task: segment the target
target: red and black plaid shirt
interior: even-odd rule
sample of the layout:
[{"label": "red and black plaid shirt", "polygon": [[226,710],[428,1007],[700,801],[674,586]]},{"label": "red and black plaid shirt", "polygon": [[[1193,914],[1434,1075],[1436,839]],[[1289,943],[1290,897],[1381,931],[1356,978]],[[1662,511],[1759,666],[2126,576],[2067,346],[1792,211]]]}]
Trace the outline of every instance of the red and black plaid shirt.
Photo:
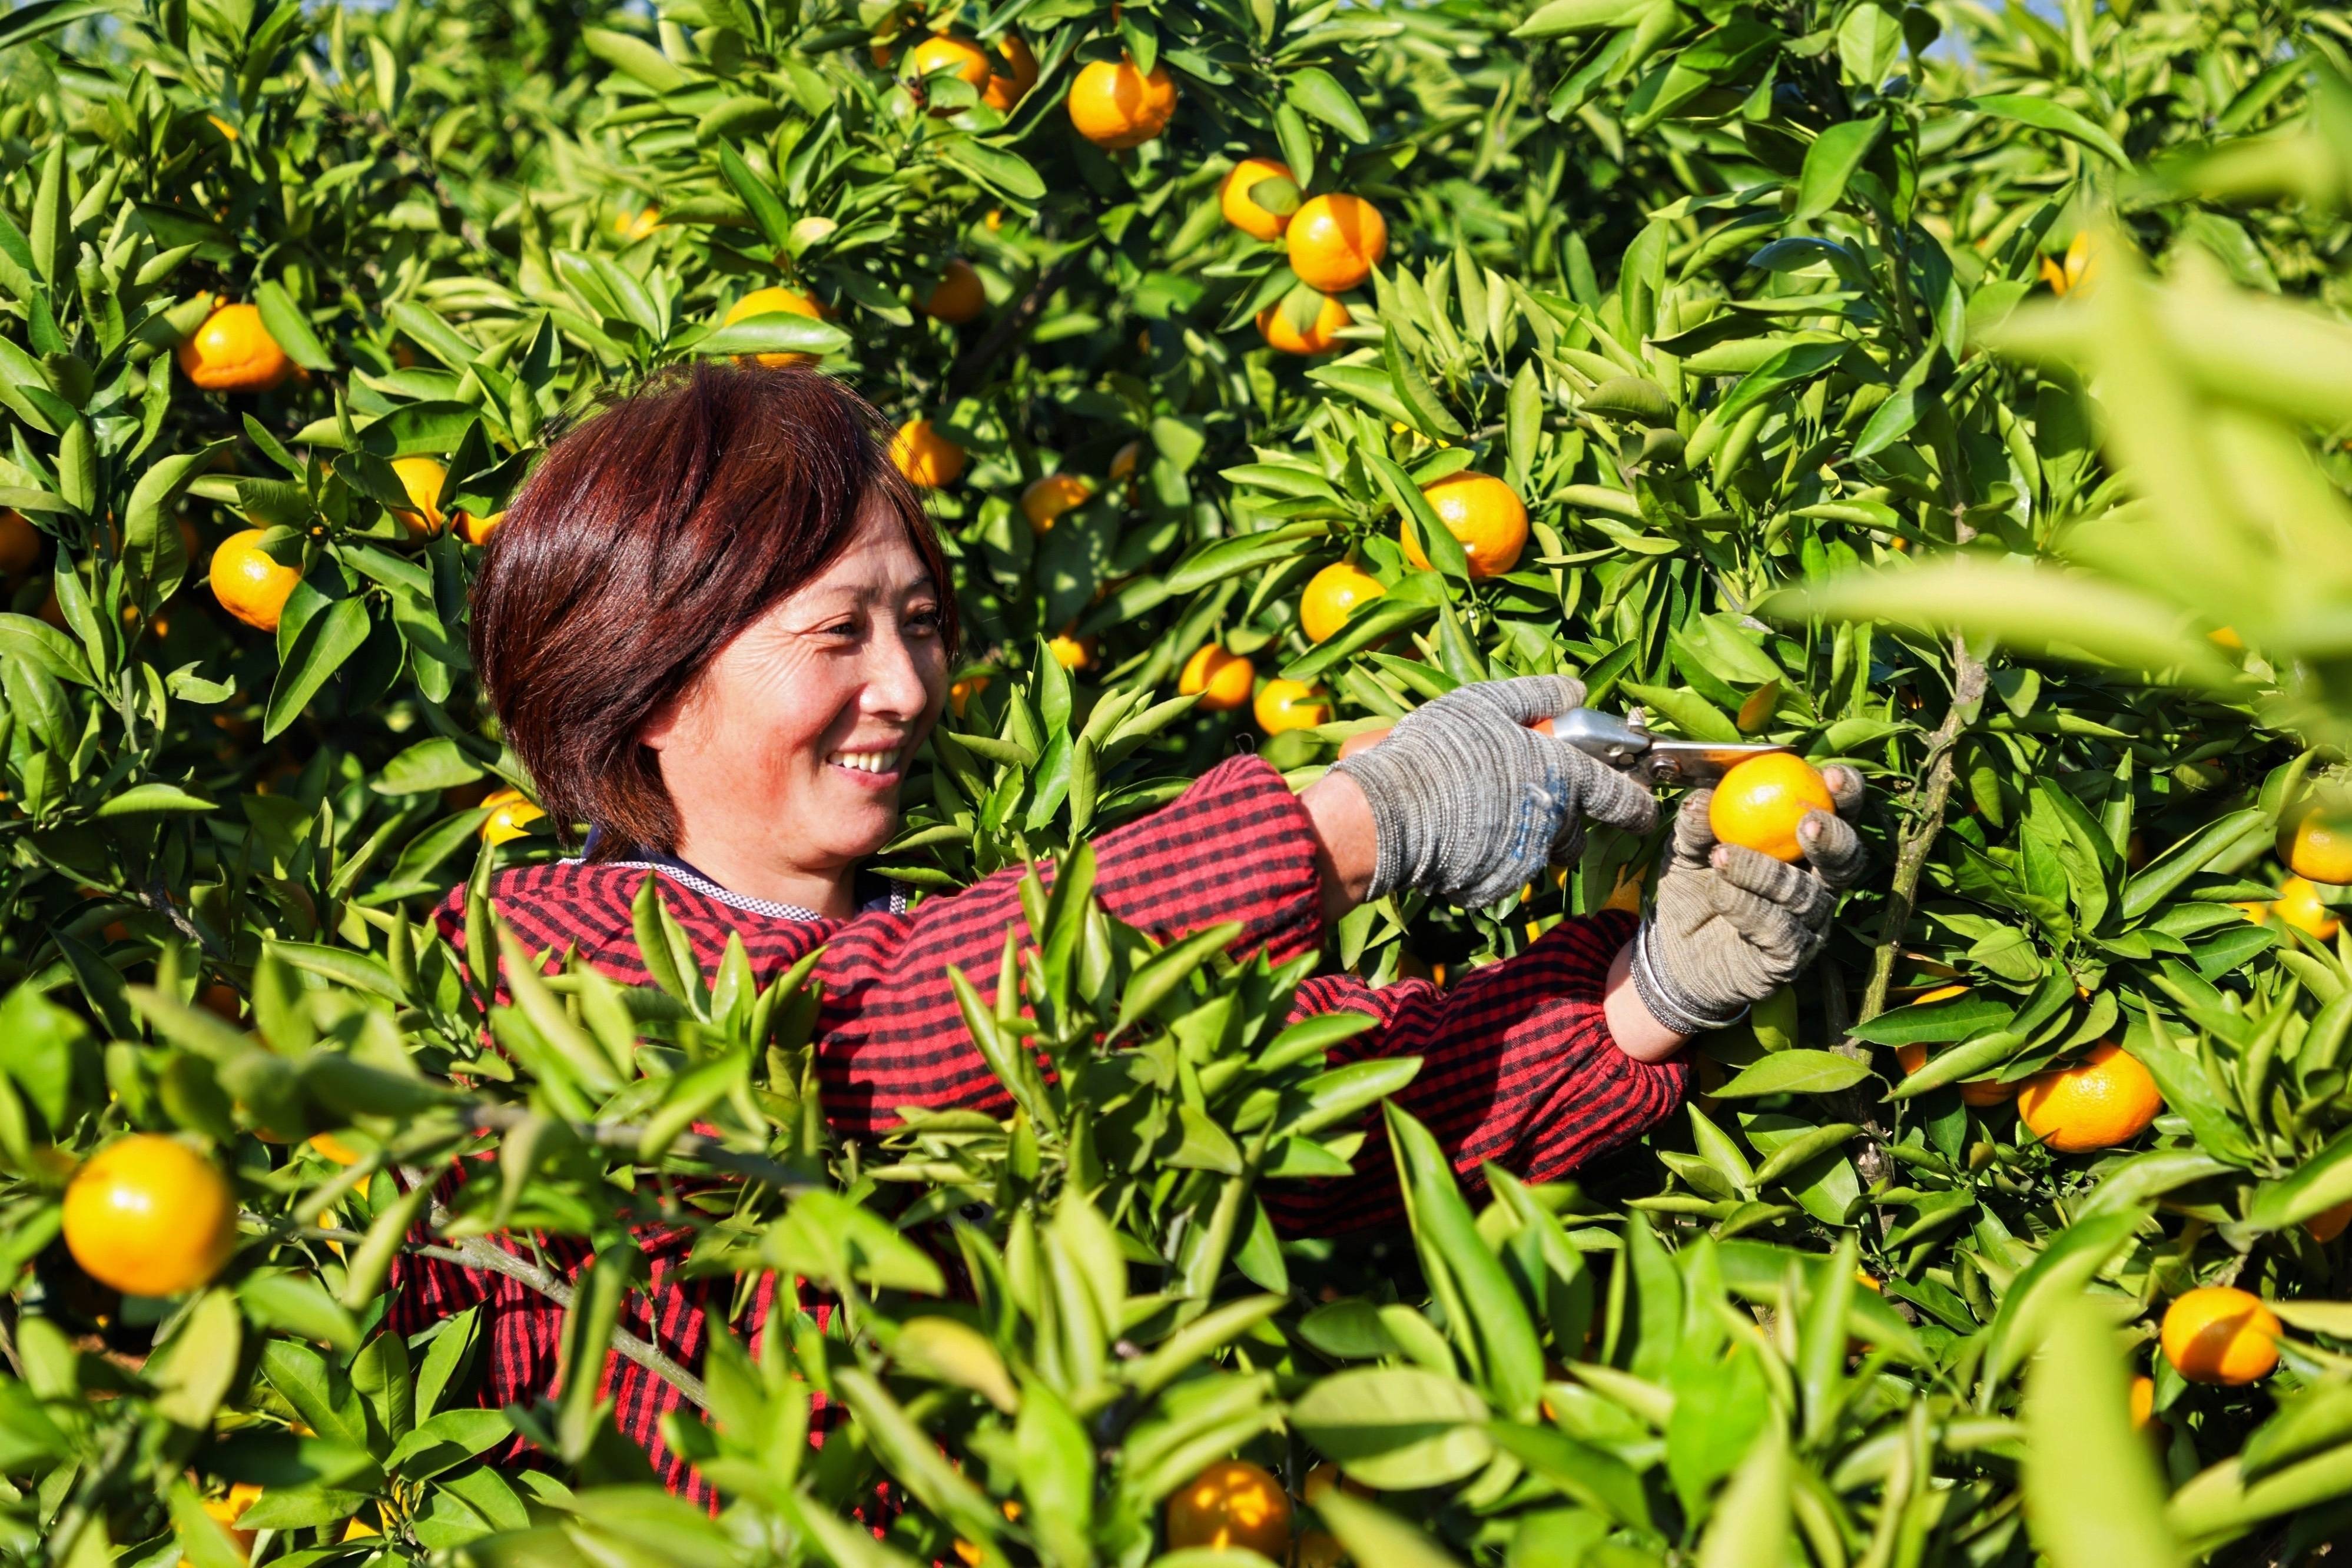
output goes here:
[{"label": "red and black plaid shirt", "polygon": [[[1554,1180],[1654,1126],[1679,1104],[1689,1071],[1679,1061],[1645,1065],[1617,1049],[1603,1022],[1601,994],[1610,960],[1633,933],[1631,915],[1605,914],[1561,923],[1517,957],[1469,972],[1449,989],[1410,979],[1375,989],[1347,973],[1315,977],[1298,988],[1292,1017],[1355,1009],[1382,1021],[1334,1051],[1334,1061],[1419,1054],[1425,1064],[1397,1101],[1433,1131],[1474,1190],[1487,1161],[1537,1183]],[[870,1137],[896,1124],[895,1107],[965,1108],[1010,1116],[1013,1104],[966,1033],[945,971],[957,966],[992,1003],[1004,931],[1023,921],[1016,867],[910,911],[811,921],[752,915],[667,877],[661,891],[708,971],[740,935],[763,983],[823,944],[817,1060],[827,1121],[844,1136]],[[1240,922],[1236,955],[1264,951],[1278,963],[1319,946],[1324,937],[1314,837],[1306,810],[1271,767],[1247,756],[1219,765],[1163,810],[1098,838],[1097,895],[1108,912],[1164,941],[1223,922]],[[554,1385],[562,1309],[505,1276],[406,1257],[394,1273],[394,1325],[408,1333],[469,1305],[483,1309],[486,1406],[534,1400]],[[577,951],[609,977],[649,984],[630,915],[646,868],[568,862],[514,869],[497,878],[494,904],[527,948]],[[1352,1178],[1271,1185],[1263,1196],[1276,1220],[1292,1232],[1327,1234],[1397,1222],[1402,1212],[1391,1159],[1376,1117]],[[623,1324],[691,1368],[702,1361],[705,1309],[726,1312],[731,1281],[677,1278],[689,1236],[650,1239],[651,1281],[626,1308]],[[646,1447],[667,1485],[699,1498],[705,1486],[658,1438],[658,1420],[679,1398],[667,1384],[615,1355],[604,1375],[623,1430]],[[550,1242],[545,1257],[576,1269],[585,1247]],[[762,1287],[743,1330],[757,1334],[773,1292]],[[446,933],[463,924],[462,888],[440,912]]]}]

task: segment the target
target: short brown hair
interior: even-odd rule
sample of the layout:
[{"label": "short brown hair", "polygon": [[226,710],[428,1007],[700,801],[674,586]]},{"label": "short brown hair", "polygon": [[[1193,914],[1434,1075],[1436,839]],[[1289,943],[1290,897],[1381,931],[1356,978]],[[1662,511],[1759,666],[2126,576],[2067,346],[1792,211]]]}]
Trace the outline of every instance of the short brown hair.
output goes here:
[{"label": "short brown hair", "polygon": [[900,518],[939,591],[943,628],[951,653],[957,633],[951,578],[919,498],[887,459],[880,416],[833,377],[807,368],[738,368],[704,363],[658,379],[607,405],[555,442],[521,487],[488,544],[472,598],[471,650],[507,739],[535,780],[549,813],[560,825],[585,821],[600,829],[593,857],[675,849],[679,824],[644,730],[731,638],[773,604],[823,570],[848,542],[867,499],[878,495]]}]

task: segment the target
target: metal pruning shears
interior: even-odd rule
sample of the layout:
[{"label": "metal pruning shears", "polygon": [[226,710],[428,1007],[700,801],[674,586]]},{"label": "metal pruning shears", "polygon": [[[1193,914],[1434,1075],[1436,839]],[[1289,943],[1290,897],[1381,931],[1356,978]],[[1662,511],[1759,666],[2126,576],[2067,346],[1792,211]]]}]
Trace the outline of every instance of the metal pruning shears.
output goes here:
[{"label": "metal pruning shears", "polygon": [[1536,726],[1617,770],[1642,778],[1653,784],[1701,784],[1717,780],[1735,765],[1752,757],[1792,750],[1790,747],[1763,743],[1716,743],[1653,736],[1645,727],[1640,708],[1632,709],[1622,718],[1591,708],[1578,708],[1555,720]]}]

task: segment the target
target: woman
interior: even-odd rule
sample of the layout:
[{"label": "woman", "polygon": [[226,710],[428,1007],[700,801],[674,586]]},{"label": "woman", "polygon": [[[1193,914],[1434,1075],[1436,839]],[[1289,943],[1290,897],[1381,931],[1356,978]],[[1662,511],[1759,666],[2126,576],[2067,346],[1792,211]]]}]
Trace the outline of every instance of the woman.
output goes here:
[{"label": "woman", "polygon": [[[529,950],[576,951],[616,980],[649,980],[633,936],[632,900],[649,875],[709,969],[740,935],[763,981],[822,945],[817,1061],[826,1117],[843,1135],[873,1137],[908,1105],[1010,1113],[1010,1101],[965,1033],[945,971],[959,965],[991,1000],[1004,931],[1021,921],[1016,868],[909,912],[857,870],[895,831],[900,783],[944,705],[957,628],[948,570],[918,500],[885,459],[873,411],[820,372],[700,368],[616,403],[552,445],[490,543],[473,601],[473,649],[504,731],[556,821],[593,824],[583,858],[504,872],[492,900]],[[1675,1051],[1786,982],[1814,953],[1835,892],[1860,870],[1860,845],[1845,822],[1816,811],[1801,830],[1811,869],[1712,843],[1701,795],[1685,805],[1650,923],[1615,913],[1562,923],[1518,957],[1472,972],[1449,990],[1410,980],[1376,990],[1345,973],[1310,978],[1297,992],[1297,1015],[1353,1009],[1381,1020],[1340,1052],[1426,1059],[1399,1103],[1433,1129],[1469,1184],[1487,1160],[1545,1182],[1641,1134],[1675,1108],[1687,1079]],[[1286,959],[1318,947],[1332,922],[1362,901],[1406,887],[1473,907],[1497,900],[1575,848],[1586,816],[1640,832],[1655,818],[1648,792],[1531,726],[1581,701],[1575,681],[1536,676],[1468,686],[1431,703],[1298,795],[1255,757],[1218,765],[1167,809],[1097,839],[1097,898],[1118,917],[1165,939],[1230,920],[1242,925],[1233,950]],[[394,1295],[407,1327],[474,1303],[486,1311],[488,1405],[537,1398],[553,1384],[562,1309],[500,1276],[410,1261]],[[700,1362],[704,1307],[728,1299],[712,1281],[677,1281],[683,1239],[654,1249],[654,1277],[624,1322],[684,1364]],[[1285,1221],[1329,1232],[1395,1217],[1395,1177],[1376,1130],[1351,1178],[1290,1205]],[[656,1433],[677,1395],[631,1363],[605,1372],[623,1424],[672,1487],[701,1490]],[[1832,769],[1842,810],[1858,799],[1859,780]],[[462,921],[462,889],[444,909],[445,930]]]}]

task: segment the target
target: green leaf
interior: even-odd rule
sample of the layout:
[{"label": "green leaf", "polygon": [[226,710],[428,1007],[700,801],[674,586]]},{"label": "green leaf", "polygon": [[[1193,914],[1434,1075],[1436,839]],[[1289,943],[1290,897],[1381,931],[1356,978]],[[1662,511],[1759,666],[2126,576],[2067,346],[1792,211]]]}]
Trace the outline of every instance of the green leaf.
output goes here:
[{"label": "green leaf", "polygon": [[1488,1462],[1493,1447],[1484,1428],[1489,1408],[1476,1392],[1460,1380],[1412,1366],[1348,1370],[1320,1380],[1291,1406],[1292,1425],[1351,1477],[1379,1490],[1402,1490],[1441,1485],[1471,1475]]},{"label": "green leaf", "polygon": [[2179,1568],[2188,1558],[2166,1521],[2166,1491],[2146,1436],[2134,1428],[2128,1406],[2126,1375],[2112,1327],[2093,1305],[2076,1299],[2061,1303],[2049,1316],[2049,1330],[2028,1379],[2026,1394],[2025,1515],[2033,1541],[2054,1568]]},{"label": "green leaf", "polygon": [[1871,1074],[1868,1065],[1834,1052],[1818,1050],[1797,1049],[1769,1053],[1714,1092],[1716,1099],[1754,1098],[1786,1093],[1826,1093],[1850,1087]]},{"label": "green leaf", "polygon": [[2107,1261],[2130,1240],[2145,1212],[2137,1208],[2077,1221],[2053,1237],[2037,1258],[2008,1286],[1988,1333],[1982,1386],[1988,1398],[2041,1340],[2053,1312],[2082,1293]]},{"label": "green leaf", "polygon": [[217,809],[213,802],[173,785],[153,782],[133,786],[102,803],[92,814],[98,821],[145,815],[205,813]]},{"label": "green leaf", "polygon": [[335,363],[317,337],[307,317],[281,285],[274,280],[264,280],[255,287],[254,298],[266,329],[290,359],[313,371],[331,372],[336,369]]},{"label": "green leaf", "polygon": [[2122,170],[2131,168],[2131,158],[2113,138],[2077,111],[2046,99],[2020,94],[1992,94],[1979,96],[1956,106],[1990,114],[2063,135],[2091,148]]},{"label": "green leaf", "polygon": [[628,34],[593,26],[582,29],[578,37],[590,53],[659,93],[673,93],[689,86],[693,78],[670,61],[653,43]]},{"label": "green leaf", "polygon": [[1316,67],[1305,67],[1292,72],[1286,85],[1285,95],[1287,101],[1307,115],[1331,127],[1356,143],[1371,141],[1370,128],[1355,99],[1327,71]]},{"label": "green leaf", "polygon": [[1353,1497],[1334,1486],[1315,1506],[1355,1563],[1391,1568],[1459,1568],[1459,1560],[1444,1549],[1427,1530],[1405,1521],[1370,1502]]},{"label": "green leaf", "polygon": [[1042,176],[1026,160],[1012,151],[968,137],[948,137],[935,144],[941,159],[963,172],[978,183],[1017,202],[1033,202],[1044,196],[1047,188]]},{"label": "green leaf", "polygon": [[769,244],[782,250],[793,247],[792,219],[781,198],[731,146],[722,141],[715,151],[721,174],[742,200],[745,207]]},{"label": "green leaf", "polygon": [[842,328],[793,312],[774,311],[752,316],[713,330],[694,344],[693,352],[705,358],[794,352],[821,356],[841,352],[853,341]]}]

